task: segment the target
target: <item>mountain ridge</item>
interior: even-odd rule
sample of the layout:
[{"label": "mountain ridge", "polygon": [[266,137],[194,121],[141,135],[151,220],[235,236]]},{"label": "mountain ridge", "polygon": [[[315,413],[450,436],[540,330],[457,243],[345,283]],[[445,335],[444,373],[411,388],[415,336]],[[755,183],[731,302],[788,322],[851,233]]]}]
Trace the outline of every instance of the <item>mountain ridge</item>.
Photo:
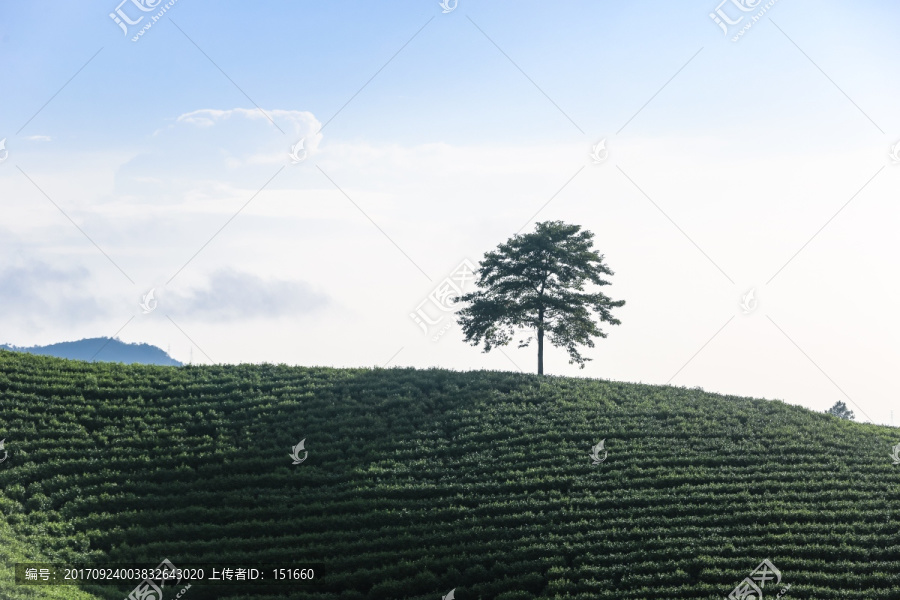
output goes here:
[{"label": "mountain ridge", "polygon": [[0,349],[17,352],[75,360],[83,360],[89,362],[118,362],[128,364],[137,364],[167,366],[182,366],[182,363],[172,358],[160,348],[146,343],[126,343],[117,338],[97,337],[65,342],[61,342],[41,346],[21,347],[8,344],[0,344]]}]

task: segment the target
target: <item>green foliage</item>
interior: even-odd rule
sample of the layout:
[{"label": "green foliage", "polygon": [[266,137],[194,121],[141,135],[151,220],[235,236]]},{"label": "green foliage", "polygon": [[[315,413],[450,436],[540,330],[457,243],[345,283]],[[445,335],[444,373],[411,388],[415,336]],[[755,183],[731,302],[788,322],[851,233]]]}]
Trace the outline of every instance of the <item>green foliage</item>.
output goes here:
[{"label": "green foliage", "polygon": [[[780,402],[722,396],[681,388],[493,372],[453,372],[440,370],[299,368],[268,364],[177,368],[74,362],[0,351],[0,435],[10,453],[0,472],[0,599],[89,597],[72,588],[22,588],[10,584],[10,564],[38,556],[60,562],[160,562],[322,563],[320,586],[274,591],[192,588],[184,600],[439,598],[453,588],[457,599],[498,598],[620,599],[723,598],[766,557],[780,569],[793,597],[888,600],[900,590],[898,468],[891,465],[890,448],[899,441],[894,429],[839,420]],[[291,466],[290,449],[305,437],[309,457],[302,465]],[[606,438],[607,461],[591,467],[590,448]],[[96,599],[121,600],[130,589],[93,588]]]},{"label": "green foliage", "polygon": [[[588,293],[584,291],[585,283],[600,287],[611,283],[602,277],[614,275],[592,246],[593,234],[575,225],[569,225],[559,221],[538,222],[533,233],[518,235],[499,245],[496,251],[487,252],[478,269],[476,284],[481,290],[463,296],[460,300],[470,304],[458,312],[458,319],[466,341],[476,345],[483,343],[485,353],[494,347],[508,345],[520,329],[535,331],[538,349],[538,374],[543,374],[543,343],[545,334],[551,343],[565,348],[570,358],[570,364],[577,363],[582,368],[589,359],[582,356],[578,346],[594,347],[593,337],[607,337],[594,320],[594,313],[603,322],[617,325],[621,322],[612,316],[611,309],[625,305],[625,301],[613,301],[599,290]],[[519,341],[519,348],[530,345],[530,337]]]},{"label": "green foliage", "polygon": [[845,402],[841,401],[837,401],[831,408],[826,411],[826,413],[839,418],[847,420],[853,420],[855,416],[853,411],[849,410]]},{"label": "green foliage", "polygon": [[[73,587],[32,587],[18,586],[14,583],[15,563],[42,562],[47,558],[32,546],[23,542],[0,514],[0,599],[7,600],[22,600],[26,599],[43,600],[96,600],[95,596]],[[3,499],[0,495],[0,504]]]}]

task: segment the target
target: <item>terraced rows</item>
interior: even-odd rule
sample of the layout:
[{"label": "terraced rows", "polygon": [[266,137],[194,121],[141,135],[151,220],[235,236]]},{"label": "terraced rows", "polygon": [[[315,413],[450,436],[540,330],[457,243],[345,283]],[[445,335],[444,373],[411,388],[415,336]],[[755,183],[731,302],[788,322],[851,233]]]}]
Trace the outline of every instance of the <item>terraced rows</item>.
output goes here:
[{"label": "terraced rows", "polygon": [[[284,589],[192,588],[184,598],[321,598],[326,599],[439,598],[455,587],[456,598],[552,598],[595,599],[723,598],[765,558],[782,571],[782,586],[765,588],[767,599],[790,583],[786,598],[900,599],[900,467],[891,465],[890,450],[900,439],[895,429],[847,422],[778,402],[721,396],[680,388],[487,372],[296,368],[270,365],[173,368],[80,363],[0,351],[0,438],[6,437],[11,458],[0,467],[0,510],[19,544],[61,562],[157,562],[320,563],[320,586]],[[97,598],[121,599],[130,588],[85,588]],[[294,466],[287,453],[304,437],[309,458]],[[18,598],[42,592],[0,583],[0,595]],[[609,458],[592,467],[589,450],[604,438]]]}]

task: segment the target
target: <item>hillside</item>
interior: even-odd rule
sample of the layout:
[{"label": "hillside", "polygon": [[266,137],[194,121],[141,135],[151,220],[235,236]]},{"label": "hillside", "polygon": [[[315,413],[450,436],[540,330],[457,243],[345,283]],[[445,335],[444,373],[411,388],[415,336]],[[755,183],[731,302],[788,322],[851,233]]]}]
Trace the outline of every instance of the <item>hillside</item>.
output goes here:
[{"label": "hillside", "polygon": [[127,364],[137,364],[171,366],[182,366],[180,362],[173,359],[162,349],[145,343],[126,343],[117,339],[104,337],[102,338],[89,338],[68,342],[62,342],[43,346],[21,347],[0,344],[0,349],[75,360],[110,362],[119,362]]},{"label": "hillside", "polygon": [[[900,598],[900,466],[891,465],[891,447],[900,441],[897,429],[847,422],[779,402],[717,395],[693,389],[495,372],[455,372],[439,370],[306,368],[266,365],[163,367],[79,362],[0,351],[0,434],[10,455],[0,470],[0,539],[19,556],[39,552],[59,562],[220,562],[317,564],[318,587],[273,588],[192,587],[183,598],[439,599],[455,587],[455,599],[723,599],[766,558],[781,572],[781,584],[764,586],[766,599],[791,585],[784,598],[879,599]],[[46,589],[11,585],[7,565],[0,563],[0,599],[47,598]],[[94,598],[122,599],[134,586],[90,588]],[[608,456],[600,465],[591,465],[590,449],[603,438]],[[295,466],[287,454],[303,438],[309,458]]]}]

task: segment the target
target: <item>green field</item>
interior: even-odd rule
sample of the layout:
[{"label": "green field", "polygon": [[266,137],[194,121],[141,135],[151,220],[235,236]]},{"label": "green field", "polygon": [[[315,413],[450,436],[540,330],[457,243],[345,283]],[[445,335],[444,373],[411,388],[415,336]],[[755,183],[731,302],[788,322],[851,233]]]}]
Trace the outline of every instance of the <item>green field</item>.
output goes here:
[{"label": "green field", "polygon": [[[25,560],[76,563],[191,563],[316,564],[316,587],[192,587],[183,598],[439,599],[454,588],[457,600],[552,598],[595,600],[723,599],[766,558],[777,567],[783,580],[764,586],[766,599],[791,585],[783,598],[900,599],[900,466],[892,465],[891,448],[900,441],[897,429],[845,421],[776,401],[716,395],[693,389],[495,372],[456,372],[440,370],[307,368],[267,365],[163,367],[86,363],[0,351],[0,434],[10,455],[0,468],[0,598],[123,598],[134,587],[26,587],[13,584],[11,565]],[[294,466],[288,453],[304,437],[308,459]],[[607,460],[594,467],[588,453],[604,438]]]}]

